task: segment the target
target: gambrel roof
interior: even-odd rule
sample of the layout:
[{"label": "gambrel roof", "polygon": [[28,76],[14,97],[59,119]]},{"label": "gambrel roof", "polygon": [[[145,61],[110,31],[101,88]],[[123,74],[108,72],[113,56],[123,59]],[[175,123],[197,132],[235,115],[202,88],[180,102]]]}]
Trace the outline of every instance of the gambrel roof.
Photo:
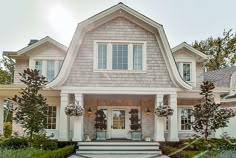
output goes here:
[{"label": "gambrel roof", "polygon": [[117,17],[124,17],[151,32],[155,35],[157,42],[159,45],[168,70],[170,76],[173,83],[178,87],[186,89],[192,89],[192,87],[182,79],[177,69],[174,58],[165,33],[163,27],[163,26],[147,17],[132,9],[122,3],[118,3],[118,4],[80,23],[79,23],[77,27],[71,43],[70,45],[61,70],[56,78],[46,86],[49,87],[58,87],[62,86],[65,81],[66,81],[68,77],[73,64],[81,44],[84,36],[87,32]]}]

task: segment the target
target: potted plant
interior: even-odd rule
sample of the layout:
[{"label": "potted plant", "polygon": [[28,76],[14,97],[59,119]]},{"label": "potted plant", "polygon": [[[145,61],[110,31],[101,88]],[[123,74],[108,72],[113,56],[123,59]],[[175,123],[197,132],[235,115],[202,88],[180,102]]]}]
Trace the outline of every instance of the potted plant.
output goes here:
[{"label": "potted plant", "polygon": [[107,119],[103,109],[101,109],[97,111],[96,114],[95,123],[96,121],[95,125],[96,131],[96,136],[97,140],[106,140],[106,136],[107,124]]},{"label": "potted plant", "polygon": [[131,126],[130,124],[131,132],[130,130],[131,134],[131,139],[134,140],[141,140],[141,125],[140,120],[138,114],[138,112],[139,114],[138,109],[130,109],[132,110],[128,113],[131,114],[130,120],[131,122]]}]

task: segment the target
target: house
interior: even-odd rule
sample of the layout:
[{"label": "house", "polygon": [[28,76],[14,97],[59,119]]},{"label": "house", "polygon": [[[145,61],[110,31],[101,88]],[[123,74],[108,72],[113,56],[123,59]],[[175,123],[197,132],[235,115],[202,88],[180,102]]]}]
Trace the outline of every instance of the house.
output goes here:
[{"label": "house", "polygon": [[[142,138],[149,137],[154,141],[177,141],[191,137],[194,132],[189,124],[191,120],[190,109],[201,101],[200,90],[200,85],[204,79],[204,63],[207,59],[206,55],[190,46],[185,42],[171,49],[162,25],[121,3],[116,5],[78,24],[69,48],[66,47],[49,37],[46,37],[38,41],[32,40],[28,46],[16,52],[4,52],[5,55],[16,60],[16,66],[14,80],[14,84],[1,86],[0,91],[0,121],[3,120],[2,116],[2,108],[4,98],[17,94],[22,85],[19,81],[19,73],[28,67],[32,69],[36,68],[45,76],[49,82],[42,93],[47,99],[49,106],[47,122],[47,131],[48,135],[53,134],[54,138],[63,141],[84,141],[86,135],[92,139],[96,139],[95,118],[95,112],[101,108],[106,113],[107,125],[106,139],[131,139],[130,118],[130,113],[131,109],[137,110],[141,125]],[[65,113],[65,107],[76,102],[85,109],[82,116],[76,116],[68,117]],[[157,117],[154,112],[156,106],[163,105],[169,105],[174,111],[173,115],[167,118]],[[214,94],[216,102],[220,102],[220,94],[228,92],[230,88],[217,88]],[[21,135],[23,132],[19,125],[13,124],[13,130]],[[2,121],[0,122],[0,131],[2,134]]]}]

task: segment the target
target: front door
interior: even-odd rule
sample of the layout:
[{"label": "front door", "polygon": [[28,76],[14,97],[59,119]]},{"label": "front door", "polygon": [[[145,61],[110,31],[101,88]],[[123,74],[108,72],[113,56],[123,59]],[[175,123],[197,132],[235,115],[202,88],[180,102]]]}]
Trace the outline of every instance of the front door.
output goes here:
[{"label": "front door", "polygon": [[112,134],[112,138],[127,138],[127,134],[128,130],[127,129],[127,110],[125,109],[112,109],[112,123],[111,128]]}]

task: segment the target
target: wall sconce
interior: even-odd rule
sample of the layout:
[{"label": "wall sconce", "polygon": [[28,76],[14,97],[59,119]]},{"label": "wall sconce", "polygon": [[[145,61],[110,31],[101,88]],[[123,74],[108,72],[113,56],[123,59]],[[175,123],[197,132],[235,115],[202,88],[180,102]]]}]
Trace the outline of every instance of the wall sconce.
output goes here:
[{"label": "wall sconce", "polygon": [[150,115],[151,113],[151,112],[149,108],[149,106],[148,108],[147,106],[146,115]]},{"label": "wall sconce", "polygon": [[89,106],[88,112],[87,110],[88,114],[92,114],[92,110]]}]

